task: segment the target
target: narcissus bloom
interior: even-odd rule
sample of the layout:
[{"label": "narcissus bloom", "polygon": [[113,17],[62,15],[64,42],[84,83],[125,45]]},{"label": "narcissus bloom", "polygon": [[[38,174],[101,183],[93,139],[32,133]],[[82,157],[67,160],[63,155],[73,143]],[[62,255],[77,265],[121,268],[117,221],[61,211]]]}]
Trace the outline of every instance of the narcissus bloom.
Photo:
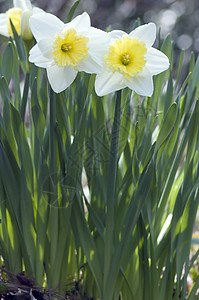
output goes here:
[{"label": "narcissus bloom", "polygon": [[78,71],[83,71],[89,73],[99,73],[101,70],[103,58],[108,48],[108,34],[105,32],[90,26],[90,18],[88,14],[84,12],[83,14],[76,17],[69,23],[65,24],[55,16],[51,14],[45,13],[34,15],[30,18],[30,27],[37,42],[37,43],[30,51],[29,61],[40,67],[47,68],[47,75],[51,86],[54,91],[58,93],[66,89],[75,80]]},{"label": "narcissus bloom", "polygon": [[9,18],[12,22],[19,36],[20,34],[24,40],[28,40],[33,38],[29,25],[29,17],[33,14],[40,12],[40,13],[44,11],[43,10],[39,8],[35,7],[32,7],[30,0],[13,0],[13,3],[14,7],[7,10],[6,13],[0,13],[0,34],[1,34],[8,37],[13,35]]},{"label": "narcissus bloom", "polygon": [[169,68],[169,61],[167,56],[160,51],[152,47],[156,37],[156,27],[154,23],[148,23],[150,24],[143,25],[137,28],[129,34],[119,30],[116,30],[108,33],[109,37],[109,47],[104,59],[104,65],[103,72],[96,76],[95,87],[96,93],[100,96],[102,96],[121,89],[128,87],[140,95],[147,96],[151,96],[153,92],[153,81],[152,76],[160,73]]}]

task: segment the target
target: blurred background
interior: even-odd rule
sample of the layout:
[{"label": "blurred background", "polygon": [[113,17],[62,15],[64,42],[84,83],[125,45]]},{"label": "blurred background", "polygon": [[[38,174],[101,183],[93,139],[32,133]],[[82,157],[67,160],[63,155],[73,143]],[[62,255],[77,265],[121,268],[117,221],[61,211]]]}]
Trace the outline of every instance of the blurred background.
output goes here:
[{"label": "blurred background", "polygon": [[[121,29],[127,32],[131,31],[135,20],[140,17],[141,24],[150,22],[154,22],[157,26],[161,39],[164,39],[168,33],[170,33],[174,42],[174,64],[177,64],[179,53],[181,49],[185,49],[184,64],[182,79],[187,75],[187,67],[191,51],[194,51],[196,57],[198,56],[199,50],[199,0],[116,0],[81,0],[81,1],[74,15],[80,14],[84,11],[88,12],[91,17],[92,26],[105,30]],[[64,22],[68,13],[75,0],[31,0],[32,4],[43,9],[47,12],[52,12]],[[0,0],[0,12],[4,12],[9,8],[13,6],[13,0]],[[4,41],[4,37],[0,37],[0,44]]]}]

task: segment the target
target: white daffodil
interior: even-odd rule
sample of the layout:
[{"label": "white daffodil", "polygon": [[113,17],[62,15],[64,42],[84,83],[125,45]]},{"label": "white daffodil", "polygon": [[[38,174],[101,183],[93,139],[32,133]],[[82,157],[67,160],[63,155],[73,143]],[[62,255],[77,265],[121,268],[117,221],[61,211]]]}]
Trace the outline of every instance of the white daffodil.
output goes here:
[{"label": "white daffodil", "polygon": [[137,28],[129,34],[116,30],[108,33],[110,39],[108,51],[104,57],[104,65],[103,72],[96,76],[95,87],[97,95],[102,96],[121,89],[128,87],[140,95],[147,96],[151,96],[153,92],[153,81],[152,76],[160,73],[169,68],[169,61],[167,56],[160,51],[152,47],[156,37],[156,27],[154,23],[148,23],[150,24],[143,25]]},{"label": "white daffodil", "polygon": [[4,13],[0,13],[0,34],[1,34],[8,37],[13,35],[9,18],[12,22],[19,36],[20,34],[24,40],[28,40],[33,38],[29,25],[29,17],[34,14],[36,13],[43,12],[43,10],[39,8],[35,7],[32,7],[30,0],[13,0],[13,3],[14,7],[9,9]]},{"label": "white daffodil", "polygon": [[45,13],[34,15],[30,18],[30,27],[37,43],[30,51],[29,61],[40,67],[47,68],[47,75],[51,86],[54,91],[58,93],[66,89],[74,80],[79,70],[89,73],[99,73],[101,69],[103,58],[108,48],[108,34],[105,32],[90,26],[90,18],[88,14],[84,12],[83,14],[76,17],[69,23],[65,24],[55,16],[51,14]]}]

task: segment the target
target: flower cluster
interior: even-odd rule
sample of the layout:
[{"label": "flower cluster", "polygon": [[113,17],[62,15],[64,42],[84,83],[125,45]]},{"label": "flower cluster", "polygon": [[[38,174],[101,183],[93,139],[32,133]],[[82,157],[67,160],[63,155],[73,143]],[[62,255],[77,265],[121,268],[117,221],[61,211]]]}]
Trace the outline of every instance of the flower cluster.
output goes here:
[{"label": "flower cluster", "polygon": [[0,34],[1,34],[8,37],[12,35],[12,31],[10,23],[10,19],[11,20],[18,34],[21,35],[24,40],[30,40],[33,38],[32,33],[29,26],[29,19],[31,15],[38,13],[44,12],[43,10],[37,7],[32,7],[30,0],[13,0],[13,3],[14,7],[7,10],[6,13],[0,13]]},{"label": "flower cluster", "polygon": [[[127,87],[139,94],[145,96],[151,96],[153,92],[153,76],[166,70],[169,66],[169,61],[166,55],[160,51],[152,47],[156,37],[156,27],[154,23],[150,23],[139,27],[128,34],[120,30],[115,30],[110,32],[106,32],[98,29],[91,26],[89,15],[85,12],[75,18],[70,22],[65,24],[58,18],[51,14],[39,11],[31,6],[29,0],[14,0],[14,8],[8,11],[4,14],[0,14],[0,33],[8,36],[12,34],[9,25],[9,18],[11,19],[19,34],[23,35],[23,16],[28,15],[29,23],[31,32],[35,38],[37,43],[30,51],[29,61],[39,67],[46,68],[48,79],[53,90],[57,93],[61,92],[67,88],[75,79],[79,71],[96,74],[95,86],[95,90],[98,96],[102,96]],[[6,19],[7,25],[3,27],[2,24]]]},{"label": "flower cluster", "polygon": [[77,17],[69,23],[65,24],[55,16],[47,13],[35,14],[30,19],[30,27],[37,42],[37,43],[31,50],[29,60],[39,67],[47,68],[47,74],[50,84],[55,92],[60,92],[67,88],[74,80],[79,70],[89,73],[100,73],[102,69],[102,57],[105,56],[108,48],[108,36],[104,31],[91,27],[89,15],[85,13]]}]

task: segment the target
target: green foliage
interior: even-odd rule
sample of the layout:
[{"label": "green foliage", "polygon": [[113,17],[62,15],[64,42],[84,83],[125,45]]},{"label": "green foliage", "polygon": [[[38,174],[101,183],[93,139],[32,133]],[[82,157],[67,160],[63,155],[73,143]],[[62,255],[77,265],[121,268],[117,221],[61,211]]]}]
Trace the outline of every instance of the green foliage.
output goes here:
[{"label": "green foliage", "polygon": [[[164,40],[161,50],[169,56],[171,64],[170,69],[154,78],[154,95],[150,98],[143,98],[127,89],[112,95],[101,98],[96,95],[93,88],[95,77],[80,72],[73,84],[65,91],[56,95],[47,84],[45,72],[28,63],[25,48],[22,41],[13,28],[15,41],[10,41],[4,51],[0,67],[0,90],[2,102],[2,109],[0,116],[0,253],[7,269],[15,273],[23,269],[41,285],[47,285],[46,276],[51,288],[59,288],[63,293],[65,284],[81,279],[80,297],[84,292],[87,296],[102,300],[135,299],[165,300],[172,299],[194,299],[199,285],[199,278],[194,275],[195,282],[191,290],[187,291],[187,276],[198,254],[190,263],[189,259],[193,228],[199,201],[198,187],[199,181],[199,167],[198,152],[199,142],[198,121],[199,117],[198,88],[199,60],[190,59],[190,74],[183,84],[179,83],[184,53],[180,55],[176,79],[173,79],[173,52],[170,35]],[[69,14],[70,20],[79,1],[77,1]],[[23,77],[24,87],[20,88],[19,73]],[[87,195],[84,183],[90,191]],[[10,88],[12,81],[15,88]]]},{"label": "green foliage", "polygon": [[78,6],[81,1],[82,0],[79,0],[75,1],[75,2],[71,8],[66,19],[66,23],[71,21],[75,12],[75,10],[76,10]]}]

